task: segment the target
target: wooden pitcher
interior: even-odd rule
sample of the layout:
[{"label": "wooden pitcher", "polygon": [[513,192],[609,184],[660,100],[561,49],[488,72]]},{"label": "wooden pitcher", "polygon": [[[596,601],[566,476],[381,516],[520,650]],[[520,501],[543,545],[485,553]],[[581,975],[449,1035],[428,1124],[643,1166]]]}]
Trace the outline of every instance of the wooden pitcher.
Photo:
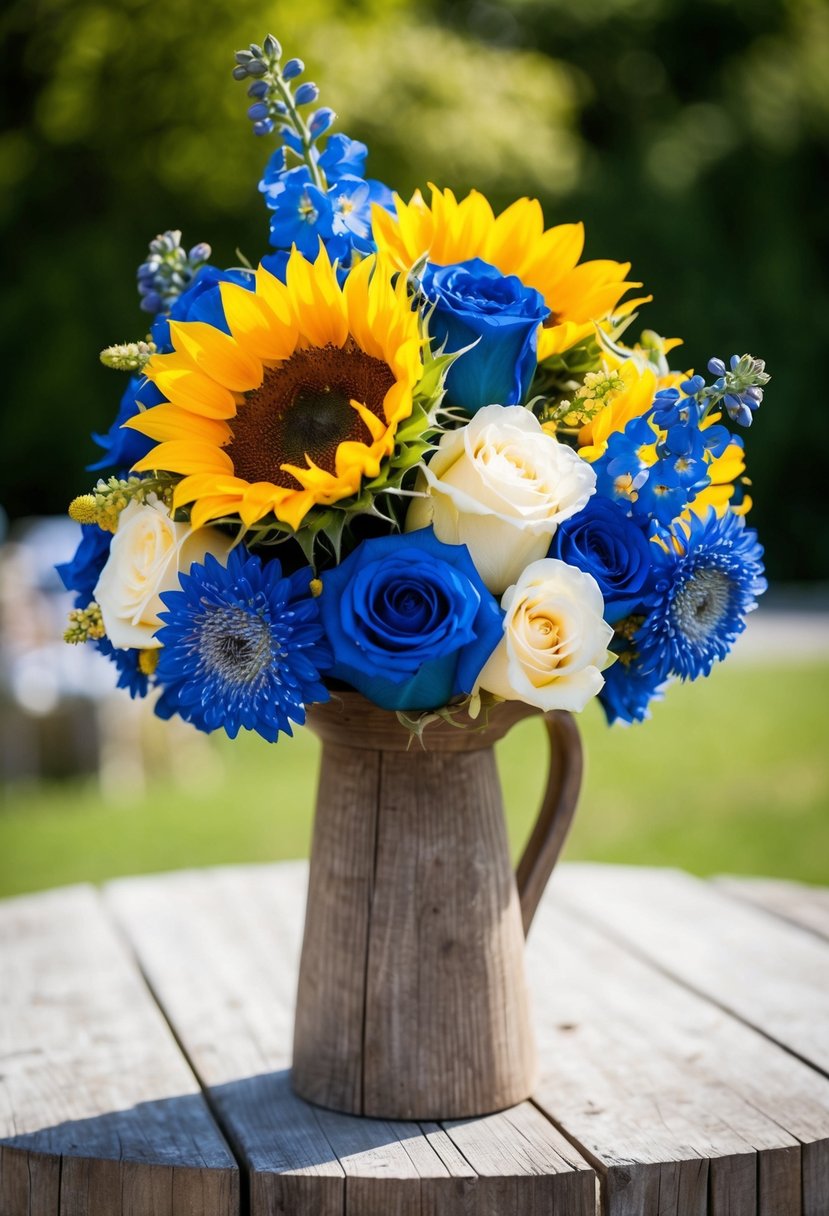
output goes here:
[{"label": "wooden pitcher", "polygon": [[307,721],[323,743],[294,1034],[293,1087],[306,1100],[345,1112],[395,1119],[432,1120],[482,1115],[527,1099],[535,1083],[535,1060],[523,963],[523,937],[566,837],[578,797],[582,767],[579,734],[569,713],[555,712],[544,715],[551,748],[550,772],[542,807],[516,875],[512,871],[493,746],[517,721],[539,711],[513,701],[496,706],[485,729],[460,729],[442,721],[427,726],[421,746],[390,712],[378,709],[356,693],[342,693],[312,710]]}]

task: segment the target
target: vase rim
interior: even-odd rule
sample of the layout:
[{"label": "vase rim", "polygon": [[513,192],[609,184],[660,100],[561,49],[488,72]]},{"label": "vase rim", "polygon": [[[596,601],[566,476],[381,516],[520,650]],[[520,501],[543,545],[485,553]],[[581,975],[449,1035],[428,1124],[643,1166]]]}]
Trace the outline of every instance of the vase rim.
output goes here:
[{"label": "vase rim", "polygon": [[428,752],[462,752],[480,750],[491,746],[505,735],[515,723],[542,711],[537,708],[518,701],[504,701],[482,712],[480,720],[472,720],[465,713],[456,717],[457,724],[440,718],[430,722],[424,727],[420,739],[401,722],[393,710],[382,709],[354,690],[331,691],[331,700],[315,704],[308,709],[306,723],[323,741],[360,749],[386,751],[408,751],[421,748]]}]

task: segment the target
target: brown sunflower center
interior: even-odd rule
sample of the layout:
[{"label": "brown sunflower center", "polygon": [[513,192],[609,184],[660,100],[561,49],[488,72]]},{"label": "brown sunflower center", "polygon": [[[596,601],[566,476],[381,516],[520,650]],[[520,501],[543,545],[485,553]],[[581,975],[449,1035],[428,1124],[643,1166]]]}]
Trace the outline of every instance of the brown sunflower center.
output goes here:
[{"label": "brown sunflower center", "polygon": [[295,478],[280,467],[285,463],[305,467],[307,458],[329,473],[334,473],[337,449],[345,441],[371,444],[371,432],[349,402],[356,399],[384,423],[383,400],[396,379],[385,362],[368,355],[349,340],[343,348],[328,346],[297,351],[277,368],[266,369],[262,386],[249,392],[232,423],[233,437],[226,449],[233,463],[235,475],[250,482],[264,481],[288,489],[300,488]]}]

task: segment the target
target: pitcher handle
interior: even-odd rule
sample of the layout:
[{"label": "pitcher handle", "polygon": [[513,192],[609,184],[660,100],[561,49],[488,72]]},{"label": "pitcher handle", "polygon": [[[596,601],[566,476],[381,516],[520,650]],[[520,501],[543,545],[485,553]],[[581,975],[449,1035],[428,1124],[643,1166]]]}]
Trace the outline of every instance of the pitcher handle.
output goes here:
[{"label": "pitcher handle", "polygon": [[583,771],[583,754],[579,731],[571,713],[557,710],[543,714],[550,747],[550,763],[546,788],[538,816],[516,871],[516,878],[525,936],[529,929],[541,897],[567,837],[579,798]]}]

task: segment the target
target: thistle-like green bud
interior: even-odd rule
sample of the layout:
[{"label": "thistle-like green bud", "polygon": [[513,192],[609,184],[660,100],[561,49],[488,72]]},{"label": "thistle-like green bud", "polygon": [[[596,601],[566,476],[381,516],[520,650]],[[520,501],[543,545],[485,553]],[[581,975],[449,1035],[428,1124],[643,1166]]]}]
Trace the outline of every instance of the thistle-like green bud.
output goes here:
[{"label": "thistle-like green bud", "polygon": [[135,373],[141,372],[149,360],[156,351],[155,343],[149,340],[113,345],[100,352],[100,359],[102,364],[113,369]]}]

